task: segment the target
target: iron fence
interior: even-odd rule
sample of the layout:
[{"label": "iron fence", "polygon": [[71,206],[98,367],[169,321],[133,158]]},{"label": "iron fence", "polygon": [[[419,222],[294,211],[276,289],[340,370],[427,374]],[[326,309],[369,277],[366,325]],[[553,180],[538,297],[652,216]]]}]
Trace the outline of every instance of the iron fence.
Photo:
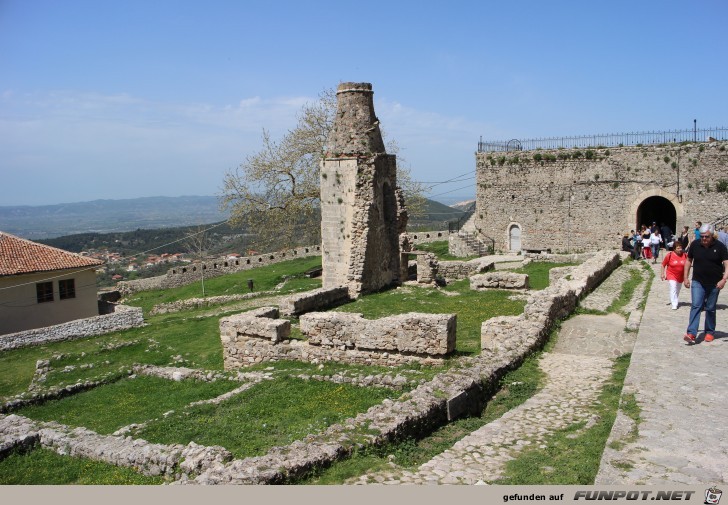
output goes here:
[{"label": "iron fence", "polygon": [[543,149],[616,147],[643,145],[653,145],[690,142],[705,142],[713,140],[728,140],[728,127],[712,127],[699,129],[695,128],[687,130],[668,130],[662,131],[588,135],[578,136],[541,138],[522,140],[514,139],[507,141],[485,141],[481,139],[478,143],[478,152],[491,152],[524,151]]}]

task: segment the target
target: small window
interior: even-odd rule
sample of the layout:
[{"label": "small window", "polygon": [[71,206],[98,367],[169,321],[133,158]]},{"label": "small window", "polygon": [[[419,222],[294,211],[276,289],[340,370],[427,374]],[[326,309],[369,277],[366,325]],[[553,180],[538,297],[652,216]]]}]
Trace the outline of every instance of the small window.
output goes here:
[{"label": "small window", "polygon": [[36,283],[37,299],[37,303],[54,302],[53,291],[53,283],[51,282]]},{"label": "small window", "polygon": [[75,290],[75,283],[74,279],[70,279],[66,280],[59,280],[59,297],[61,300],[66,299],[71,299],[76,297]]}]

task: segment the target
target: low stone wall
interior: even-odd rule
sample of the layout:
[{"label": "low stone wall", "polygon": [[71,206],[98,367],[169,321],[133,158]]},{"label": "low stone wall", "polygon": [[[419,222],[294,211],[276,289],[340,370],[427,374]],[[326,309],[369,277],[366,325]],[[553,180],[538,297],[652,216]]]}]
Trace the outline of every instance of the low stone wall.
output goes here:
[{"label": "low stone wall", "polygon": [[527,274],[520,274],[508,272],[492,272],[490,273],[475,275],[470,277],[470,288],[473,290],[498,289],[529,289],[529,278]]},{"label": "low stone wall", "polygon": [[435,242],[442,241],[447,241],[451,233],[447,230],[441,230],[439,231],[411,232],[408,232],[402,235],[406,235],[410,243],[414,245],[418,244]]},{"label": "low stone wall", "polygon": [[154,444],[141,439],[109,435],[101,435],[85,428],[74,428],[51,422],[37,422],[18,415],[0,416],[0,455],[17,447],[40,445],[64,455],[88,458],[119,466],[129,467],[146,475],[155,476],[168,476],[179,479],[193,477],[214,465],[229,461],[233,458],[230,452],[219,446],[204,447],[191,442],[187,445],[176,444],[172,445]]},{"label": "low stone wall", "polygon": [[4,335],[0,336],[0,351],[35,345],[40,345],[50,342],[70,340],[103,334],[130,328],[142,326],[144,322],[141,308],[118,305],[114,313],[82,319],[56,325]]},{"label": "low stone wall", "polygon": [[346,302],[350,300],[348,287],[344,286],[341,286],[329,289],[322,288],[292,295],[282,300],[280,304],[281,313],[287,315],[298,315],[313,311],[324,310]]},{"label": "low stone wall", "polygon": [[122,281],[117,284],[118,290],[125,296],[138,291],[173,288],[200,281],[203,275],[207,279],[269,265],[298,258],[322,255],[320,245],[308,246],[270,253],[233,259],[219,258],[199,263],[192,263],[186,266],[180,266],[171,268],[166,275],[130,281]]},{"label": "low stone wall", "polygon": [[291,329],[290,321],[283,319],[279,319],[279,310],[274,307],[264,307],[255,310],[222,318],[219,323],[221,338],[223,342],[223,348],[242,338],[260,338],[269,340],[273,345],[289,338]]},{"label": "low stone wall", "polygon": [[455,350],[456,330],[456,315],[410,313],[371,320],[364,319],[361,314],[345,313],[311,313],[300,317],[300,328],[302,333],[308,336],[308,343],[312,345],[345,349],[375,350],[380,351],[417,354],[425,356],[445,356]]},{"label": "low stone wall", "polygon": [[439,261],[433,253],[419,253],[415,252],[417,269],[417,282],[425,284],[435,283],[440,278],[450,281],[467,278],[473,275],[493,270],[495,267],[493,261],[482,258],[478,258],[467,261]]},{"label": "low stone wall", "polygon": [[578,300],[594,289],[603,280],[622,262],[619,252],[600,252],[580,265],[571,268],[571,280],[563,278],[546,289],[533,293],[526,304],[522,315],[496,317],[483,322],[481,328],[481,347],[483,351],[488,351],[502,355],[511,360],[516,359],[524,346],[532,346],[542,340],[548,333],[555,322],[568,316],[576,307]]},{"label": "low stone wall", "polygon": [[225,370],[229,370],[268,361],[297,360],[317,363],[329,361],[357,364],[392,366],[416,362],[428,364],[438,364],[455,349],[456,329],[456,315],[411,313],[374,320],[364,320],[360,314],[338,313],[312,313],[301,316],[300,331],[309,337],[308,341],[286,340],[290,329],[289,321],[267,317],[262,313],[258,316],[242,314],[221,319],[220,326]]},{"label": "low stone wall", "polygon": [[203,298],[194,298],[181,300],[155,305],[149,313],[149,315],[172,313],[187,310],[214,306],[224,304],[229,302],[249,299],[264,295],[274,295],[275,291],[261,291],[257,292],[235,295],[228,295],[214,296]]},{"label": "low stone wall", "polygon": [[489,271],[494,270],[494,262],[479,258],[467,261],[439,261],[438,268],[438,275],[449,281],[468,278],[474,275]]},{"label": "low stone wall", "polygon": [[561,279],[570,276],[572,271],[574,267],[572,266],[567,266],[563,267],[554,267],[549,270],[549,285],[554,285]]}]

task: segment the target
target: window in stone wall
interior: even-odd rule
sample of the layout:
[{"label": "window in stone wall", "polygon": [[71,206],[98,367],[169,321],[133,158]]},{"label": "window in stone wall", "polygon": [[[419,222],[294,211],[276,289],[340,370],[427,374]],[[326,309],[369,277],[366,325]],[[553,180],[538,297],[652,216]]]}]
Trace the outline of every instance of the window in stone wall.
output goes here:
[{"label": "window in stone wall", "polygon": [[53,289],[53,282],[42,282],[36,284],[37,299],[37,303],[54,302]]},{"label": "window in stone wall", "polygon": [[75,288],[75,283],[74,279],[70,279],[66,280],[59,280],[59,297],[61,300],[66,299],[72,299],[76,297]]}]

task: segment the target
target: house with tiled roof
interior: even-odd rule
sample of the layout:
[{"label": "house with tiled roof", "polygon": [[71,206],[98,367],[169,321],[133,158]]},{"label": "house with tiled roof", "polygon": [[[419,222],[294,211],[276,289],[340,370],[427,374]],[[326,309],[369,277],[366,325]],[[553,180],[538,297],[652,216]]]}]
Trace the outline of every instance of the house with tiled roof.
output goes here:
[{"label": "house with tiled roof", "polygon": [[84,256],[27,240],[4,232],[0,232],[0,335],[57,324],[98,315],[96,269],[105,262]]}]

